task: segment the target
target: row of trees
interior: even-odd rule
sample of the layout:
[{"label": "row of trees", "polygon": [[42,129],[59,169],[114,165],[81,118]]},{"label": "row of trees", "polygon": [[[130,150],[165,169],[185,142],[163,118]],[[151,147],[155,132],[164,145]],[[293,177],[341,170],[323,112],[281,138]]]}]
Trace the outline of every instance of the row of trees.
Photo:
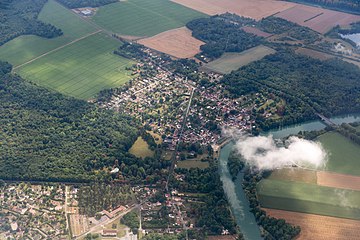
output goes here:
[{"label": "row of trees", "polygon": [[[300,2],[302,2],[319,5],[324,7],[327,8],[354,13],[360,14],[360,1],[358,0],[339,0],[335,1],[331,0],[300,0]],[[292,0],[294,1],[296,0]]]},{"label": "row of trees", "polygon": [[43,7],[47,0],[40,0],[36,1],[28,0],[6,0],[0,2],[0,46],[9,41],[21,35],[36,35],[42,37],[49,38],[53,38],[62,35],[62,30],[57,28],[50,24],[45,23],[37,19],[38,15]]},{"label": "row of trees", "polygon": [[337,131],[354,142],[358,144],[360,144],[360,130],[359,130],[355,127],[358,126],[359,123],[350,124],[344,123],[339,127],[338,126]]},{"label": "row of trees", "polygon": [[112,3],[118,2],[118,0],[57,0],[61,3],[69,8],[73,8],[92,7],[97,7],[105,5]]}]

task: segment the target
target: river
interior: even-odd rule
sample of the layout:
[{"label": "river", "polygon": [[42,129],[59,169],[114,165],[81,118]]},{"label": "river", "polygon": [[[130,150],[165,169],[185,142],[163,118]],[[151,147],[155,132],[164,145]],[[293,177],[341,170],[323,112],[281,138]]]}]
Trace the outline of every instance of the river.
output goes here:
[{"label": "river", "polygon": [[[256,240],[261,239],[259,228],[256,223],[255,218],[249,210],[249,203],[242,187],[243,173],[239,173],[237,180],[233,182],[227,166],[228,160],[233,144],[234,143],[229,143],[221,149],[219,157],[219,168],[220,178],[223,183],[223,188],[231,207],[232,211],[237,223],[241,230],[246,240]],[[264,134],[268,135],[271,134],[275,138],[282,138],[290,135],[291,134],[296,134],[300,131],[305,131],[320,130],[326,127],[321,121],[310,121],[304,123],[290,126],[280,129],[272,130]],[[352,114],[354,115],[338,116],[329,119],[337,124],[360,121],[360,114]]]}]

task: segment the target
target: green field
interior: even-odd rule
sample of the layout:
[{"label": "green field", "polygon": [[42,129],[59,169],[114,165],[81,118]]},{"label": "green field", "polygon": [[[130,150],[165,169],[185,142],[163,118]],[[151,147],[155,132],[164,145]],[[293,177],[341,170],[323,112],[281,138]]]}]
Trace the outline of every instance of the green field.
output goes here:
[{"label": "green field", "polygon": [[87,99],[96,95],[100,90],[119,86],[131,78],[130,74],[124,67],[131,66],[134,62],[116,55],[111,52],[121,44],[118,41],[102,33],[97,33],[45,56],[20,68],[15,70],[19,74],[26,79],[31,81],[41,86],[55,90],[67,95],[83,99]]},{"label": "green field", "polygon": [[154,155],[154,151],[152,151],[149,147],[148,143],[142,139],[143,138],[139,136],[132,146],[129,150],[129,152],[137,157],[142,158],[149,157],[153,157]]},{"label": "green field", "polygon": [[188,22],[193,19],[207,16],[201,13],[172,2],[168,0],[128,0],[100,7],[93,19],[98,25],[113,32],[123,35],[142,36],[152,36],[164,31],[184,26]]},{"label": "green field", "polygon": [[264,179],[258,184],[257,189],[260,202],[262,207],[309,213],[338,217],[356,219],[360,219],[360,191],[356,191],[319,186],[314,184],[310,184],[298,182],[283,181],[275,180],[268,180]]},{"label": "green field", "polygon": [[320,136],[318,139],[322,144],[325,149],[329,154],[329,160],[326,166],[327,171],[360,176],[360,149],[359,145],[355,144],[350,140],[336,132],[329,132]]},{"label": "green field", "polygon": [[267,55],[277,52],[271,48],[261,45],[244,51],[240,53],[224,53],[220,58],[213,61],[209,63],[204,66],[204,70],[208,70],[224,74],[227,74],[244,66],[250,63],[261,59]]},{"label": "green field", "polygon": [[39,37],[32,35],[27,35],[21,36],[7,43],[0,47],[0,59],[5,60],[16,66],[24,63],[38,56],[88,34],[97,31],[93,26],[74,14],[69,10],[65,8],[53,0],[50,0],[43,8],[39,15],[39,19],[47,23],[50,23],[62,29],[64,35],[60,37],[49,39]]}]

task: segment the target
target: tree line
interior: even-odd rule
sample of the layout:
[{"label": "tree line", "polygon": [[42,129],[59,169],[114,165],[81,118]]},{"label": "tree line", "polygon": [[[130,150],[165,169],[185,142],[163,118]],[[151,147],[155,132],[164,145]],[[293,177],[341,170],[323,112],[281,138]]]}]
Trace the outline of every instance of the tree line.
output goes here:
[{"label": "tree line", "polygon": [[62,30],[50,24],[45,23],[37,19],[38,15],[43,7],[47,0],[39,0],[35,1],[31,0],[5,0],[0,2],[0,46],[13,39],[21,35],[36,35],[42,37],[49,38],[53,38],[59,36],[63,34]]},{"label": "tree line", "polygon": [[112,3],[118,2],[118,0],[56,0],[59,2],[69,8],[74,8],[93,7],[97,7],[105,5]]}]

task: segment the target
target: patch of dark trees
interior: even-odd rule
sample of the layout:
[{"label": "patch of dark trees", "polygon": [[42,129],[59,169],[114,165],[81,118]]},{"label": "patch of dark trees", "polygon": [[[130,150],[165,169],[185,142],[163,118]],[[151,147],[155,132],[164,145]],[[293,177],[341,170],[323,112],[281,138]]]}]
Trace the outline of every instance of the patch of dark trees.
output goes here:
[{"label": "patch of dark trees", "polygon": [[61,30],[50,24],[45,23],[37,19],[38,15],[43,7],[47,0],[5,0],[0,2],[0,46],[9,41],[21,35],[35,35],[46,38],[52,38],[60,36],[63,34]]},{"label": "patch of dark trees", "polygon": [[118,0],[56,0],[67,7],[72,9],[73,8],[93,7],[98,7],[112,3],[118,2]]},{"label": "patch of dark trees", "polygon": [[360,101],[356,101],[360,95],[360,69],[352,64],[336,59],[331,59],[326,61],[322,61],[312,58],[295,54],[292,50],[282,50],[274,54],[267,56],[263,59],[243,67],[225,76],[221,81],[226,87],[232,97],[239,97],[246,94],[255,93],[263,91],[283,98],[286,102],[285,108],[278,109],[278,114],[282,116],[281,120],[273,120],[265,119],[262,115],[257,113],[256,120],[262,130],[267,130],[282,125],[289,125],[317,118],[316,112],[321,113],[326,116],[330,116],[360,112]]}]

